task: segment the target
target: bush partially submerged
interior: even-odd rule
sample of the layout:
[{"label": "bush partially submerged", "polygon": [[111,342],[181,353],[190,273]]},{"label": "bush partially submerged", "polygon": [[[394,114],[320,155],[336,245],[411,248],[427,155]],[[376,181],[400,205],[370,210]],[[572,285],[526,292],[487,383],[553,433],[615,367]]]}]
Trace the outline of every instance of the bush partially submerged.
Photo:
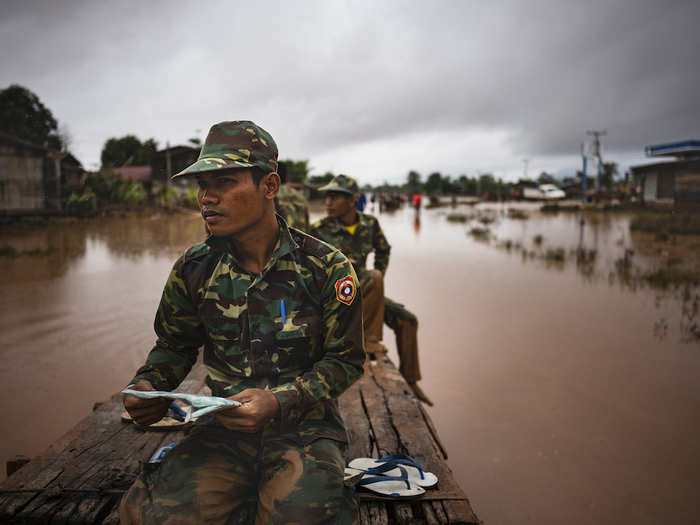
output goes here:
[{"label": "bush partially submerged", "polygon": [[97,210],[97,203],[95,194],[89,190],[80,195],[72,192],[64,204],[64,210],[66,215],[82,217],[91,215]]},{"label": "bush partially submerged", "polygon": [[524,211],[516,208],[509,208],[507,213],[509,218],[511,219],[520,220],[525,220],[529,219],[529,215]]},{"label": "bush partially submerged", "polygon": [[87,177],[83,194],[91,193],[96,197],[98,205],[113,204],[122,204],[131,207],[135,207],[144,203],[147,199],[146,193],[141,183],[127,180],[116,174],[109,172],[100,172]]},{"label": "bush partially submerged", "polygon": [[481,240],[488,240],[490,236],[490,232],[488,228],[483,228],[475,227],[469,230],[469,234],[476,239]]},{"label": "bush partially submerged", "polygon": [[674,212],[672,213],[646,213],[637,215],[630,223],[630,229],[635,230],[657,233],[660,240],[668,239],[669,234],[696,234],[700,235],[700,213],[685,212],[685,213]]}]

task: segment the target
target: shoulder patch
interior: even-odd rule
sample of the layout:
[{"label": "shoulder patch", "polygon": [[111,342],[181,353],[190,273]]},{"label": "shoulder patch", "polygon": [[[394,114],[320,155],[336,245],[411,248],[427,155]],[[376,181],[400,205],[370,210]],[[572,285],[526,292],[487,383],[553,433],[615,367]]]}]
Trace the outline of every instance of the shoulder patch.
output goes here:
[{"label": "shoulder patch", "polygon": [[348,276],[338,279],[335,284],[336,296],[338,301],[349,306],[353,302],[357,292],[357,286],[354,279],[351,275],[346,275]]}]

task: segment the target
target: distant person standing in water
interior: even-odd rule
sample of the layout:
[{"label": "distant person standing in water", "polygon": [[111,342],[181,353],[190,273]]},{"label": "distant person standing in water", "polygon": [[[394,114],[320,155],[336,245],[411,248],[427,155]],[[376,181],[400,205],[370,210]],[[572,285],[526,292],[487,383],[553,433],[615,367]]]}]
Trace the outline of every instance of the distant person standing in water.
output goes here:
[{"label": "distant person standing in water", "polygon": [[366,206],[367,200],[365,193],[360,193],[358,198],[357,200],[356,209],[361,212],[363,212]]},{"label": "distant person standing in water", "polygon": [[[400,304],[384,296],[384,278],[389,262],[390,246],[375,216],[356,211],[356,202],[359,191],[356,181],[346,175],[338,175],[327,185],[318,189],[326,193],[326,217],[312,224],[310,234],[340,249],[351,261],[360,279],[363,293],[363,318],[367,352],[371,354],[377,349],[382,338],[382,324],[386,323],[394,331],[400,360],[400,371],[418,398],[429,406],[433,404],[417,383],[421,378],[418,354],[417,333],[418,322],[416,316]],[[374,269],[367,269],[366,260],[370,252],[374,252]]]},{"label": "distant person standing in water", "polygon": [[419,193],[417,193],[412,196],[412,202],[414,209],[418,212],[420,211],[422,203],[422,195]]}]

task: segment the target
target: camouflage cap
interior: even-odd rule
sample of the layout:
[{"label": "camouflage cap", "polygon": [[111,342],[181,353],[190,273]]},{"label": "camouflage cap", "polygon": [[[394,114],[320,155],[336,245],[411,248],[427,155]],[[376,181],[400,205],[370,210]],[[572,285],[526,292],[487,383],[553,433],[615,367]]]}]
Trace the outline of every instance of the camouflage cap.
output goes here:
[{"label": "camouflage cap", "polygon": [[359,194],[359,188],[357,183],[354,178],[348,176],[343,174],[339,174],[332,179],[330,183],[319,188],[319,191],[328,192],[338,192],[347,193],[353,196]]},{"label": "camouflage cap", "polygon": [[267,173],[276,171],[278,151],[275,141],[269,133],[251,121],[229,121],[218,123],[211,127],[197,161],[172,177],[173,179],[177,177],[197,174],[201,172],[232,168],[240,168],[259,167]]}]

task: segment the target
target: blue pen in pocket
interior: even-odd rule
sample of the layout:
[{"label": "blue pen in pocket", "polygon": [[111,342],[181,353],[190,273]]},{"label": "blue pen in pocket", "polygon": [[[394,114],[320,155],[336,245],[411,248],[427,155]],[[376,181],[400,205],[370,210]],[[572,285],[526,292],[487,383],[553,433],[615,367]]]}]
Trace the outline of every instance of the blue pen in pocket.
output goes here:
[{"label": "blue pen in pocket", "polygon": [[286,325],[286,315],[284,299],[281,299],[280,303],[281,315],[283,322],[283,327],[285,323]]}]

